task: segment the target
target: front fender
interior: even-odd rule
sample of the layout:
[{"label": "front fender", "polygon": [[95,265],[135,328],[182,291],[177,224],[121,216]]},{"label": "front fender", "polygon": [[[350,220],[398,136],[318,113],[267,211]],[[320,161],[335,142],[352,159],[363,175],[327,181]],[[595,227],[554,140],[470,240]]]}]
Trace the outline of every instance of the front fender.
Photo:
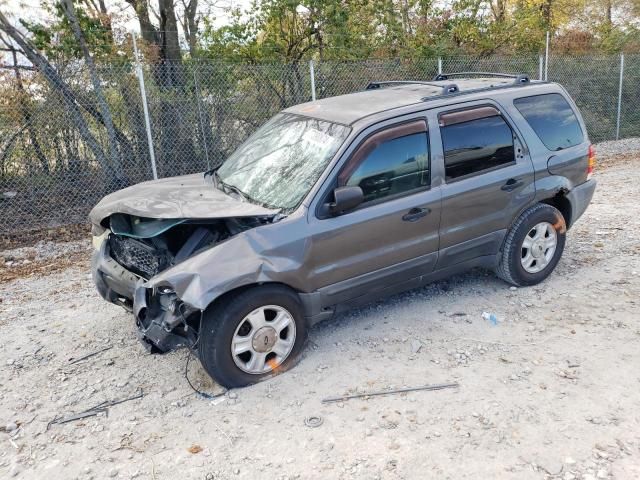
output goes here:
[{"label": "front fender", "polygon": [[198,254],[173,267],[162,272],[145,283],[143,287],[150,288],[163,286],[172,288],[180,300],[197,310],[204,310],[210,303],[223,294],[236,288],[256,283],[271,282],[284,283],[299,291],[304,291],[303,275],[301,274],[306,248],[305,240],[299,239],[291,240],[279,246],[261,229],[254,229],[242,233],[224,242]]}]

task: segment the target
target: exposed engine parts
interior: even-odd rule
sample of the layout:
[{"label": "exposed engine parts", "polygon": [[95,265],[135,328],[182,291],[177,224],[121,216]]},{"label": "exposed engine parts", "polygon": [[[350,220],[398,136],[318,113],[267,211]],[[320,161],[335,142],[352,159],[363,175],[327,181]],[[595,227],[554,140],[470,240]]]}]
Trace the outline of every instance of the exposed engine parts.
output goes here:
[{"label": "exposed engine parts", "polygon": [[165,270],[246,230],[274,221],[275,216],[210,219],[151,219],[118,213],[112,215],[100,225],[106,238],[105,244],[99,247],[95,257],[94,279],[103,296],[132,310],[137,324],[139,338],[150,351],[164,352],[183,347],[193,348],[197,340],[202,311],[185,304],[172,288],[164,286],[145,287],[144,283]]},{"label": "exposed engine parts", "polygon": [[123,267],[145,279],[149,279],[164,270],[185,260],[195,254],[243,231],[269,222],[271,218],[254,218],[256,217],[219,219],[209,221],[187,220],[165,220],[145,219],[116,213],[110,219],[109,249],[112,257]]}]

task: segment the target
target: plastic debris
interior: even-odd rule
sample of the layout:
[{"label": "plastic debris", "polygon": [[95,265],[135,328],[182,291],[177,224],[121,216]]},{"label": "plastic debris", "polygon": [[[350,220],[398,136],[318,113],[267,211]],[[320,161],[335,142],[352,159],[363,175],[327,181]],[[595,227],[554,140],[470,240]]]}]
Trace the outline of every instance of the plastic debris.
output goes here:
[{"label": "plastic debris", "polygon": [[483,319],[488,321],[492,323],[491,324],[495,326],[495,324],[496,326],[498,321],[496,316],[492,313],[487,312],[483,312],[481,316],[482,316]]}]

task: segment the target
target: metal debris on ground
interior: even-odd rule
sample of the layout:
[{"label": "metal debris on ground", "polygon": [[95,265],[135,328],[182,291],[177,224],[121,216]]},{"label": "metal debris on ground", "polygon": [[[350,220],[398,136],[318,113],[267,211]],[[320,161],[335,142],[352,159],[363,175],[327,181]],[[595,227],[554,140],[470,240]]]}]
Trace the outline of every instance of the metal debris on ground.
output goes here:
[{"label": "metal debris on ground", "polygon": [[319,416],[315,415],[311,416],[309,416],[304,419],[304,422],[307,427],[314,428],[318,427],[323,424],[323,418]]},{"label": "metal debris on ground", "polygon": [[108,400],[88,409],[76,414],[71,414],[73,415],[59,417],[57,416],[47,424],[47,431],[51,425],[58,424],[63,424],[89,417],[99,415],[100,413],[104,413],[108,414],[108,408],[112,406],[133,400],[142,398],[144,394],[141,388],[139,392],[133,396],[121,399],[112,400]]},{"label": "metal debris on ground", "polygon": [[114,346],[109,346],[95,352],[93,352],[83,356],[76,359],[71,358],[69,361],[70,364],[74,364],[92,357],[111,349]]},{"label": "metal debris on ground", "polygon": [[62,424],[67,423],[89,417],[98,415],[101,413],[106,413],[108,408],[98,408],[100,409],[89,410],[76,414],[71,415],[66,417],[56,417],[51,421],[47,425],[47,430],[54,424]]},{"label": "metal debris on ground", "polygon": [[411,387],[365,393],[325,398],[320,402],[325,403],[329,403],[345,401],[351,399],[385,395],[403,393],[417,391],[431,391],[449,388],[459,388],[459,383],[448,383],[446,384],[437,384],[415,387]]}]

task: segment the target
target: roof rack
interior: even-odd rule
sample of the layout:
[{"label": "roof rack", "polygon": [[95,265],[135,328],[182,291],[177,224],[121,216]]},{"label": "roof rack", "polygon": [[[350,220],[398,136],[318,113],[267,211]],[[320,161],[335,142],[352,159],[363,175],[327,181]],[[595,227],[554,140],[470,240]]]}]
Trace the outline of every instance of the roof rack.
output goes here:
[{"label": "roof rack", "polygon": [[367,90],[378,89],[384,85],[405,84],[413,84],[426,85],[436,87],[442,89],[441,95],[453,94],[459,92],[459,87],[455,83],[445,84],[437,84],[432,82],[418,81],[413,81],[408,80],[404,81],[373,81],[369,82],[365,89]]},{"label": "roof rack", "polygon": [[433,81],[441,81],[450,79],[450,77],[467,77],[472,76],[489,77],[510,78],[514,79],[514,84],[526,84],[530,83],[530,79],[528,75],[524,74],[510,74],[494,72],[454,72],[452,73],[441,73],[437,75],[433,78]]}]

